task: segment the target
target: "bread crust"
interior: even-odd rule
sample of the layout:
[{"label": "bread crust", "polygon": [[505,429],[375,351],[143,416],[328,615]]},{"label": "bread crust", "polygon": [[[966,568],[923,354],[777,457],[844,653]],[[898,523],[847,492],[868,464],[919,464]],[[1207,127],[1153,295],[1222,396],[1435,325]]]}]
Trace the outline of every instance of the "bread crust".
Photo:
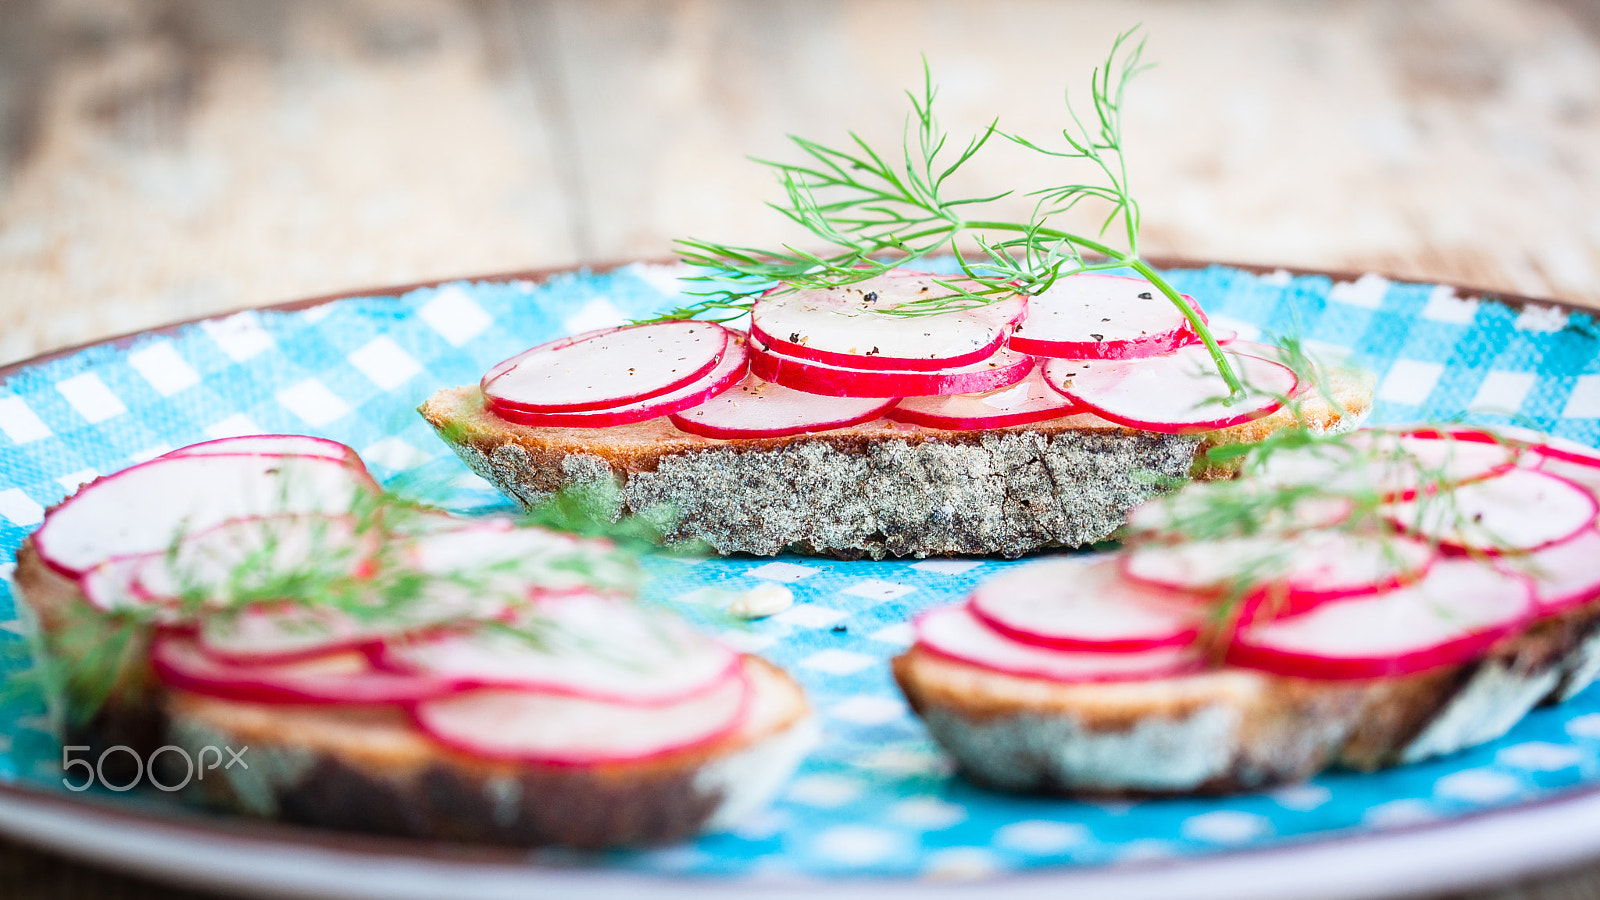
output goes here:
[{"label": "bread crust", "polygon": [[1232,793],[1300,780],[1329,768],[1368,770],[1443,755],[1500,737],[1537,704],[1563,699],[1590,683],[1600,662],[1600,604],[1600,600],[1543,618],[1475,660],[1404,676],[1356,680],[1324,680],[1290,677],[1230,666],[1174,677],[1107,683],[1069,684],[1002,673],[945,657],[918,645],[892,660],[895,680],[936,739],[974,780],[1001,789],[1043,793],[1145,796]]},{"label": "bread crust", "polygon": [[[1132,429],[1084,414],[1013,427],[966,431],[932,429],[881,418],[845,428],[776,438],[725,440],[687,434],[664,418],[606,428],[530,427],[508,422],[492,413],[476,385],[438,391],[418,410],[469,467],[523,507],[534,507],[559,490],[575,490],[603,500],[606,515],[645,514],[663,524],[668,541],[704,541],[717,552],[771,555],[787,551],[844,558],[946,555],[996,555],[1012,558],[1047,547],[1076,547],[1103,540],[1122,524],[1127,510],[1158,492],[1164,480],[1227,475],[1195,466],[1205,446],[1257,440],[1296,421],[1287,411],[1203,435],[1166,435]],[[1364,375],[1340,372],[1329,378],[1332,400],[1311,394],[1302,399],[1306,426],[1322,433],[1353,429],[1368,413],[1373,383]]]},{"label": "bread crust", "polygon": [[[248,747],[241,764],[204,772],[184,789],[189,798],[232,811],[321,827],[418,838],[520,846],[555,844],[589,848],[667,843],[728,826],[766,802],[817,740],[818,726],[800,688],[784,673],[758,657],[745,656],[742,664],[754,691],[749,715],[734,732],[710,743],[642,760],[585,766],[525,764],[475,757],[431,741],[413,725],[406,711],[394,706],[339,706],[251,703],[213,698],[160,685],[148,667],[146,635],[123,655],[115,691],[90,721],[74,729],[71,740],[98,750],[122,743],[146,759],[165,743],[182,747],[196,760],[204,747]],[[29,540],[20,548],[14,582],[55,652],[71,652],[57,639],[69,628],[100,618],[71,581],[46,567]],[[162,783],[179,784],[186,774],[177,753],[158,756]]]}]

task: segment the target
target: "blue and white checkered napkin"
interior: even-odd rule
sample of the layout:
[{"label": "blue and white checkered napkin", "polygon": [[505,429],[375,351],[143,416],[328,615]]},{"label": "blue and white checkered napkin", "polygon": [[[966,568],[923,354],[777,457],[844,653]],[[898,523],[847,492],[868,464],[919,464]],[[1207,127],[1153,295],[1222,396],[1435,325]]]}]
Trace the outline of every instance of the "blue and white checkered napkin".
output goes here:
[{"label": "blue and white checkered napkin", "polygon": [[[837,562],[785,557],[774,560],[653,560],[650,593],[696,614],[708,591],[776,582],[792,587],[799,602],[785,613],[724,634],[732,644],[767,655],[802,679],[825,724],[825,739],[771,809],[727,833],[663,851],[606,854],[588,864],[652,871],[739,876],[866,874],[951,876],[1184,855],[1415,823],[1520,802],[1600,780],[1600,689],[1531,715],[1500,741],[1455,756],[1369,775],[1334,774],[1285,790],[1222,799],[1095,803],[1009,796],[980,790],[955,776],[892,685],[884,660],[909,643],[908,619],[920,610],[957,601],[978,581],[1013,564],[986,560]],[[356,298],[293,313],[247,313],[112,347],[102,346],[24,370],[0,386],[0,562],[9,570],[17,546],[45,509],[86,480],[194,441],[252,431],[317,433],[357,447],[378,475],[451,485],[461,507],[495,506],[499,500],[439,443],[413,408],[437,387],[474,382],[489,365],[552,336],[616,322],[666,305],[679,289],[669,269],[634,265],[608,273],[562,275],[544,282],[456,283],[394,297]],[[1600,346],[1592,319],[1537,305],[1520,310],[1438,286],[1392,283],[1370,275],[1352,283],[1214,267],[1169,273],[1177,288],[1200,299],[1214,320],[1244,335],[1298,333],[1315,349],[1343,349],[1379,373],[1377,421],[1462,416],[1489,422],[1522,422],[1592,445],[1600,443]],[[60,746],[43,729],[42,706],[23,697],[0,708],[0,779],[60,785]],[[0,593],[0,672],[27,664],[9,593]]]}]

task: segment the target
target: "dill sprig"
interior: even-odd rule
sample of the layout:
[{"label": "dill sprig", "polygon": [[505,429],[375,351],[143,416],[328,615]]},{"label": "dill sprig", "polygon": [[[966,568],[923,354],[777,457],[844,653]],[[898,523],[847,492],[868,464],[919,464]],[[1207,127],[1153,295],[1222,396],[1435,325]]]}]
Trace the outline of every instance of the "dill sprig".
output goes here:
[{"label": "dill sprig", "polygon": [[[1123,105],[1128,84],[1151,65],[1144,62],[1145,39],[1134,28],[1117,36],[1103,65],[1093,71],[1089,88],[1094,115],[1082,118],[1067,95],[1068,126],[1060,132],[1065,145],[1055,150],[1000,129],[996,119],[957,150],[933,113],[937,90],[926,58],[921,92],[906,92],[911,104],[898,154],[881,153],[852,131],[845,147],[835,147],[790,135],[803,160],[795,163],[756,159],[775,173],[787,202],[767,204],[833,250],[819,254],[787,245],[775,250],[688,239],[679,241],[682,259],[704,271],[690,279],[703,285],[700,301],[668,311],[661,319],[702,317],[725,322],[749,312],[758,296],[852,285],[936,253],[954,256],[964,277],[937,281],[949,293],[916,300],[880,312],[909,317],[930,315],[989,303],[1017,294],[1040,294],[1066,274],[1129,267],[1153,284],[1182,314],[1204,343],[1233,400],[1246,390],[1197,311],[1139,254],[1140,208],[1132,193],[1123,147]],[[1016,192],[971,196],[954,194],[949,183],[997,137],[1028,150],[1061,160],[1086,162],[1098,177],[1027,191],[1035,201],[1029,221],[1018,222],[992,216],[992,204]],[[1089,235],[1058,228],[1050,221],[1089,200],[1110,207],[1097,233]],[[1106,237],[1120,223],[1120,246]]]}]

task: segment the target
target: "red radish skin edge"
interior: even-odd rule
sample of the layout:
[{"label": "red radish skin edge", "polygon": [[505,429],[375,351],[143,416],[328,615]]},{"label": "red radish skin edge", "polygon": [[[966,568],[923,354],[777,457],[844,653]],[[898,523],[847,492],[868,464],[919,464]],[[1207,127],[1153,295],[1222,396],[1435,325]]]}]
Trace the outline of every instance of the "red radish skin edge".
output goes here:
[{"label": "red radish skin edge", "polygon": [[[1020,643],[1048,649],[1108,653],[1136,652],[1167,647],[1186,646],[1195,642],[1199,634],[1198,626],[1160,638],[1117,639],[1101,641],[1042,635],[1011,626],[983,609],[979,604],[969,602],[969,608],[974,616],[996,632]],[[940,652],[925,645],[925,649]]]},{"label": "red radish skin edge", "polygon": [[684,388],[635,403],[588,412],[534,413],[503,407],[491,398],[485,397],[489,411],[509,422],[534,427],[602,428],[648,420],[693,408],[737,384],[745,376],[750,356],[747,344],[742,341],[729,341],[738,348],[730,347],[716,366],[699,380]]},{"label": "red radish skin edge", "polygon": [[1187,326],[1186,320],[1184,325],[1173,331],[1130,340],[1118,340],[1071,342],[1036,339],[1013,333],[1007,345],[1015,351],[1041,357],[1080,360],[1122,360],[1146,358],[1163,355],[1200,341],[1197,334]]},{"label": "red radish skin edge", "polygon": [[[1034,365],[1032,358],[1014,353],[1015,360],[1002,360],[993,367],[962,372],[932,371],[875,371],[826,366],[767,351],[756,346],[751,349],[750,369],[757,377],[800,391],[826,396],[872,399],[974,393],[1005,387],[1025,378]],[[995,356],[1007,353],[1002,348]]]},{"label": "red radish skin edge", "polygon": [[418,730],[439,744],[469,755],[481,758],[548,766],[558,768],[578,768],[613,763],[641,763],[667,758],[680,753],[690,752],[721,740],[738,730],[748,720],[755,691],[741,665],[738,675],[733,676],[744,683],[744,691],[738,711],[727,724],[690,742],[633,755],[588,757],[550,757],[496,752],[476,745],[437,734],[429,728],[419,709],[423,701],[407,704],[407,712]]},{"label": "red radish skin edge", "polygon": [[964,665],[1012,677],[1062,684],[1098,684],[1157,680],[1205,671],[1208,667],[1203,659],[1195,659],[1182,665],[1141,673],[1094,676],[1072,679],[1054,678],[1047,675],[1016,672],[985,665],[942,650],[926,643],[918,642],[915,646],[921,650],[935,656]]},{"label": "red radish skin edge", "polygon": [[781,437],[843,428],[871,421],[884,416],[898,399],[890,397],[882,406],[849,418],[822,423],[815,423],[790,427],[763,429],[744,429],[724,428],[697,422],[684,414],[693,410],[672,414],[668,417],[678,429],[687,433],[714,439],[744,439]]},{"label": "red radish skin edge", "polygon": [[[353,448],[330,439],[307,435],[281,434],[263,434],[213,439],[188,445],[162,454],[162,458],[208,455],[293,456],[308,456],[345,461],[364,472],[367,467]],[[209,448],[224,446],[228,444],[258,442],[268,444],[294,441],[309,441],[326,447],[329,452],[321,453],[287,450],[277,451],[268,449],[213,452]]]},{"label": "red radish skin edge", "polygon": [[375,669],[369,674],[332,674],[321,676],[299,676],[299,680],[315,684],[321,681],[327,688],[314,690],[271,681],[270,674],[250,674],[247,667],[213,660],[195,645],[191,652],[225,669],[245,669],[226,678],[206,678],[174,661],[176,641],[193,639],[185,630],[175,629],[158,635],[151,648],[150,664],[158,679],[168,686],[200,695],[222,699],[268,704],[365,705],[412,703],[453,693],[460,689],[452,682],[441,679],[408,677]]},{"label": "red radish skin edge", "polygon": [[1230,645],[1225,654],[1225,663],[1286,676],[1330,680],[1350,680],[1401,676],[1468,661],[1482,654],[1503,637],[1524,627],[1528,620],[1524,619],[1470,634],[1453,640],[1412,652],[1385,657],[1328,658],[1313,654],[1272,649],[1236,642]]},{"label": "red radish skin edge", "polygon": [[[622,706],[644,708],[666,706],[692,699],[722,686],[730,678],[740,676],[744,663],[743,657],[734,653],[721,673],[701,684],[675,694],[646,699],[603,691],[592,691],[557,683],[464,677],[447,679],[459,689],[495,689],[571,697]],[[402,675],[414,675],[422,677],[420,669],[392,657],[390,647],[381,644],[373,653],[374,664],[377,669]]]},{"label": "red radish skin edge", "polygon": [[886,371],[934,371],[962,366],[981,361],[993,355],[1007,341],[1009,332],[1016,325],[1014,320],[999,330],[991,341],[976,349],[953,357],[928,359],[920,358],[890,357],[873,354],[854,354],[813,348],[781,338],[768,332],[752,321],[751,336],[776,352],[798,359],[844,368]]},{"label": "red radish skin edge", "polygon": [[686,376],[681,376],[672,382],[628,395],[614,396],[598,400],[567,404],[530,404],[497,396],[491,389],[492,382],[515,369],[520,362],[533,354],[552,352],[629,328],[646,326],[618,326],[596,329],[577,335],[560,338],[525,350],[491,368],[480,380],[480,389],[495,407],[527,414],[546,414],[551,415],[601,410],[637,403],[675,391],[704,377],[715,368],[727,352],[731,336],[727,329],[717,323],[703,322],[708,327],[717,329],[723,333],[722,349],[708,361]]},{"label": "red radish skin edge", "polygon": [[883,415],[890,420],[933,429],[950,430],[976,430],[1009,427],[1034,423],[1088,412],[1070,403],[1062,407],[1007,414],[991,417],[944,417],[896,406],[888,408]]}]

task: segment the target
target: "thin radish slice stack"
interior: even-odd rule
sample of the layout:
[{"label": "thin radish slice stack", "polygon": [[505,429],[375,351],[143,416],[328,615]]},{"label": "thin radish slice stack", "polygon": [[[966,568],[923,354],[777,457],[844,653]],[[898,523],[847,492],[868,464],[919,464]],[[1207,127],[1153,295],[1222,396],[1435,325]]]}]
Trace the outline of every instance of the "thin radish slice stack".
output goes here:
[{"label": "thin radish slice stack", "polygon": [[1525,622],[1534,610],[1531,586],[1525,578],[1475,560],[1441,560],[1417,584],[1366,597],[1321,605],[1307,613],[1240,630],[1226,654],[1228,663],[1287,675],[1317,678],[1369,678],[1401,675],[1472,659]]},{"label": "thin radish slice stack", "polygon": [[441,743],[481,757],[554,765],[591,765],[644,760],[690,749],[720,739],[738,727],[748,711],[751,689],[741,670],[709,689],[674,703],[658,705],[618,704],[578,696],[491,688],[470,690],[416,704],[413,716],[421,729]]},{"label": "thin radish slice stack", "polygon": [[1297,378],[1289,368],[1261,358],[1229,353],[1229,359],[1248,389],[1242,399],[1223,405],[1230,392],[1205,347],[1192,345],[1161,356],[1127,360],[1051,360],[1045,364],[1044,375],[1049,384],[1070,399],[1113,422],[1158,433],[1195,433],[1229,427],[1272,414],[1297,390]]},{"label": "thin radish slice stack", "polygon": [[723,358],[731,334],[719,324],[695,321],[673,321],[634,326],[602,329],[536,346],[491,368],[480,384],[485,397],[497,407],[532,413],[574,412],[613,408],[672,392],[704,376]]},{"label": "thin radish slice stack", "polygon": [[1521,556],[1507,558],[1505,562],[1511,571],[1527,576],[1532,580],[1535,599],[1542,613],[1551,613],[1586,603],[1600,596],[1600,548],[1600,531],[1592,526],[1567,539]]},{"label": "thin radish slice stack", "polygon": [[1328,601],[1381,592],[1420,578],[1435,558],[1434,550],[1425,542],[1392,535],[1360,534],[1341,531],[1311,531],[1291,536],[1265,535],[1215,540],[1143,545],[1123,555],[1124,575],[1152,587],[1210,595],[1237,589],[1242,597],[1261,594],[1275,615],[1292,615]]},{"label": "thin radish slice stack", "polygon": [[1539,470],[1515,468],[1493,477],[1459,485],[1447,495],[1426,497],[1391,504],[1387,513],[1396,526],[1454,549],[1486,553],[1525,552],[1561,541],[1594,524],[1597,512],[1596,497],[1574,483]]},{"label": "thin radish slice stack", "polygon": [[1167,646],[1133,652],[1093,652],[1056,650],[1014,640],[992,629],[966,605],[936,609],[918,618],[915,624],[918,645],[935,654],[1003,673],[1069,683],[1149,679],[1181,674],[1196,670],[1203,665],[1199,657],[1187,647]]},{"label": "thin radish slice stack", "polygon": [[278,434],[261,434],[220,438],[183,447],[164,454],[163,458],[186,456],[225,455],[308,456],[343,461],[354,468],[365,471],[365,465],[355,450],[346,445],[328,439],[304,435]]},{"label": "thin radish slice stack", "polygon": [[1170,592],[1124,579],[1119,561],[1113,558],[1086,565],[1071,559],[1044,560],[1017,567],[981,584],[970,596],[971,613],[999,633],[1022,643],[1058,649],[1116,652],[1187,646],[1195,641],[1204,608]]},{"label": "thin radish slice stack", "polygon": [[1314,487],[1327,492],[1374,496],[1380,499],[1409,500],[1421,493],[1435,493],[1469,481],[1492,477],[1510,469],[1517,463],[1518,448],[1492,440],[1486,433],[1471,430],[1398,432],[1364,431],[1338,441],[1276,451],[1261,466],[1248,474],[1271,485],[1283,487]]},{"label": "thin radish slice stack", "polygon": [[375,646],[380,638],[406,630],[396,616],[366,622],[334,607],[285,602],[253,606],[223,614],[206,615],[201,621],[196,636],[200,650],[215,659],[242,665],[288,662],[341,650],[349,650]]},{"label": "thin radish slice stack", "polygon": [[137,555],[111,558],[91,568],[78,579],[78,587],[90,604],[106,612],[140,609],[161,603],[164,598],[154,597],[140,587],[138,574],[147,565],[152,555]]},{"label": "thin radish slice stack", "polygon": [[480,617],[490,617],[517,601],[528,599],[540,593],[561,593],[584,587],[609,563],[613,547],[608,541],[582,538],[542,528],[519,528],[502,519],[460,520],[458,525],[413,537],[403,552],[407,564],[422,572],[439,577],[418,604],[442,617],[450,615]]},{"label": "thin radish slice stack", "polygon": [[307,456],[198,455],[154,459],[91,483],[49,513],[32,538],[43,560],[57,571],[74,578],[110,557],[163,552],[176,540],[230,520],[256,516],[308,513],[336,514],[347,512],[359,494],[372,490],[370,478],[338,460]]},{"label": "thin radish slice stack", "polygon": [[992,390],[1014,384],[1027,376],[1035,363],[1029,356],[1003,349],[982,360],[957,367],[930,371],[852,369],[805,360],[757,345],[751,351],[750,371],[759,378],[803,392],[833,397],[888,398],[975,393]]},{"label": "thin radish slice stack", "polygon": [[953,279],[897,269],[849,286],[820,290],[805,290],[759,298],[752,309],[751,335],[776,352],[793,358],[848,368],[923,371],[951,369],[980,361],[993,355],[1026,308],[1026,301],[1018,295],[964,309],[913,317],[889,312],[904,303],[953,295],[951,290],[938,284]]},{"label": "thin radish slice stack", "polygon": [[1039,422],[1080,412],[1080,408],[1046,384],[1040,366],[1036,365],[1027,377],[1013,385],[985,392],[959,395],[903,398],[884,414],[892,420],[933,428],[956,430],[967,430],[1006,427]]},{"label": "thin radish slice stack", "polygon": [[830,398],[794,390],[748,374],[738,385],[699,405],[669,417],[680,430],[700,436],[720,439],[769,438],[840,428],[876,419],[895,403],[893,399]]},{"label": "thin radish slice stack", "polygon": [[1012,349],[1032,355],[1070,359],[1133,359],[1164,355],[1197,340],[1184,314],[1155,286],[1144,279],[1084,272],[1058,280],[1048,290],[1030,300],[1027,315],[1008,343]]},{"label": "thin radish slice stack", "polygon": [[259,703],[356,704],[411,703],[448,694],[458,689],[455,684],[430,676],[381,671],[373,667],[365,654],[357,651],[336,652],[282,663],[245,665],[229,662],[205,653],[191,637],[172,633],[159,636],[152,646],[150,660],[157,677],[166,685],[206,696]]},{"label": "thin radish slice stack", "polygon": [[[713,688],[740,667],[739,655],[700,634],[677,618],[623,602],[593,596],[576,595],[543,602],[522,620],[517,634],[483,628],[466,633],[446,633],[387,643],[382,656],[383,664],[398,671],[424,673],[477,687],[493,687],[578,696],[620,704],[656,705],[675,702]],[[520,632],[538,636],[535,642]]]},{"label": "thin radish slice stack", "polygon": [[583,411],[537,412],[498,403],[492,395],[488,397],[490,409],[502,418],[515,423],[538,427],[602,428],[648,420],[694,407],[730,388],[745,376],[750,357],[746,339],[737,334],[729,336],[725,350],[712,368],[688,383],[646,399],[622,402],[618,405]]}]

